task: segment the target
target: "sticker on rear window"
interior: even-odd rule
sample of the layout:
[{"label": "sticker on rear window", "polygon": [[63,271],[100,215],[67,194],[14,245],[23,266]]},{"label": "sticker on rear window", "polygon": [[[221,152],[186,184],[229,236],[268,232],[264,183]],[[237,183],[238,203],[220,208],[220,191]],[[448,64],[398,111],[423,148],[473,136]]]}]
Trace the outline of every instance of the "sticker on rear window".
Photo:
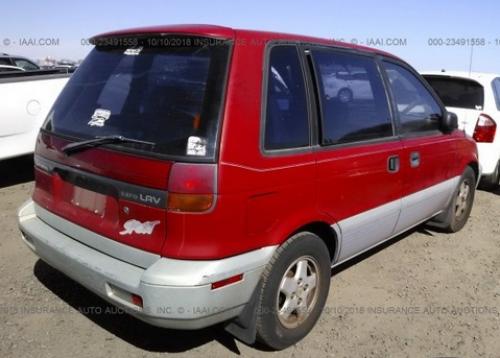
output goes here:
[{"label": "sticker on rear window", "polygon": [[98,127],[102,127],[104,126],[106,121],[110,118],[111,114],[111,111],[104,109],[96,109],[93,114],[90,121],[89,120],[88,125],[92,127],[96,126]]},{"label": "sticker on rear window", "polygon": [[207,148],[207,140],[203,138],[195,136],[191,136],[188,138],[187,149],[187,155],[204,156],[206,156]]},{"label": "sticker on rear window", "polygon": [[143,49],[143,47],[138,47],[136,48],[129,48],[124,51],[124,55],[128,55],[135,56],[140,54]]}]

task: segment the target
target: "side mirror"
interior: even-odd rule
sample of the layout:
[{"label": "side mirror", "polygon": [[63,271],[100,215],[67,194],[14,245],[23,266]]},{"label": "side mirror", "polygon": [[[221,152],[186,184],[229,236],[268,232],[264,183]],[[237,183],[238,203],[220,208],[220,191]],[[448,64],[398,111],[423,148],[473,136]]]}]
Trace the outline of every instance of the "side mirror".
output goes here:
[{"label": "side mirror", "polygon": [[456,114],[451,112],[446,112],[442,119],[441,126],[442,131],[447,134],[452,132],[457,129],[458,129],[458,118]]}]

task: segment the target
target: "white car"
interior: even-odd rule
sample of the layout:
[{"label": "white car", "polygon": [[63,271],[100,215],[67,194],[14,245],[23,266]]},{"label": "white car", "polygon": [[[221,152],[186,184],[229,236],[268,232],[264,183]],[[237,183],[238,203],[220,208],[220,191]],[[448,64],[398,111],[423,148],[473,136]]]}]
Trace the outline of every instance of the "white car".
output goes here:
[{"label": "white car", "polygon": [[354,100],[368,99],[373,98],[373,93],[370,84],[370,82],[365,73],[334,72],[323,76],[323,83],[325,94],[328,99],[337,99],[342,103],[348,103]]},{"label": "white car", "polygon": [[54,71],[40,71],[40,73],[33,73],[21,72],[19,76],[12,77],[12,71],[6,77],[0,75],[0,160],[32,153],[34,149],[38,132],[55,100],[68,80],[69,74],[54,73]]},{"label": "white car", "polygon": [[481,181],[483,185],[492,188],[496,187],[499,183],[500,177],[499,173],[500,159],[500,136],[497,132],[500,121],[500,74],[438,71],[427,71],[422,74],[437,93],[449,111],[456,113],[458,117],[459,127],[476,140],[478,148],[480,164],[482,168],[482,177]]}]

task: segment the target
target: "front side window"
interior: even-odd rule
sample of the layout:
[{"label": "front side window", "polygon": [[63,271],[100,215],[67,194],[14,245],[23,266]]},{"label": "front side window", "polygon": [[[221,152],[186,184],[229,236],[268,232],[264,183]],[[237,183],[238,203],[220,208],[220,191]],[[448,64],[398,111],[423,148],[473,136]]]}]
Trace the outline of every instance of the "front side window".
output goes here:
[{"label": "front side window", "polygon": [[116,46],[96,46],[72,76],[48,116],[45,129],[61,135],[79,140],[114,135],[150,142],[145,144],[125,143],[118,146],[131,150],[172,156],[214,158],[229,52],[229,43],[214,44],[197,38],[187,38],[178,46],[166,46],[167,40],[160,38],[155,41],[151,38],[139,39],[138,46],[131,48]]},{"label": "front side window", "polygon": [[318,78],[322,112],[322,141],[324,145],[347,143],[389,137],[393,135],[392,123],[387,98],[382,79],[374,59],[370,57],[346,53],[325,49],[312,50],[313,59]]},{"label": "front side window", "polygon": [[419,79],[411,72],[402,66],[389,62],[384,62],[384,64],[399,116],[402,133],[412,133],[439,130],[440,124],[439,122],[443,115],[442,111],[438,103],[432,95]]},{"label": "front side window", "polygon": [[496,78],[493,82],[494,95],[495,97],[497,108],[500,112],[500,78]]},{"label": "front side window", "polygon": [[296,46],[276,46],[271,49],[267,77],[267,97],[265,127],[265,141],[264,145],[267,150],[285,149],[305,147],[309,145],[309,127],[307,103],[307,99],[303,74]]}]

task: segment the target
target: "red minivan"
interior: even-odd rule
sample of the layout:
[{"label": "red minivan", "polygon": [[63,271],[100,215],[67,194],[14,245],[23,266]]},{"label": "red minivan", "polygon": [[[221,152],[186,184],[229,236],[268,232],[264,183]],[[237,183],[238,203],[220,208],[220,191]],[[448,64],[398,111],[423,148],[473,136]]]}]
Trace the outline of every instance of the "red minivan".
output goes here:
[{"label": "red minivan", "polygon": [[311,330],[323,310],[329,289],[331,268],[427,220],[452,233],[461,229],[469,217],[479,171],[475,142],[457,130],[456,116],[446,110],[429,85],[405,62],[385,52],[312,37],[199,25],[136,28],[93,37],[94,48],[69,81],[50,112],[38,138],[35,156],[36,184],[32,199],[19,210],[19,223],[25,243],[44,261],[127,312],[153,325],[179,329],[196,329],[223,322],[231,333],[249,344],[257,339],[277,350],[296,343]]}]

